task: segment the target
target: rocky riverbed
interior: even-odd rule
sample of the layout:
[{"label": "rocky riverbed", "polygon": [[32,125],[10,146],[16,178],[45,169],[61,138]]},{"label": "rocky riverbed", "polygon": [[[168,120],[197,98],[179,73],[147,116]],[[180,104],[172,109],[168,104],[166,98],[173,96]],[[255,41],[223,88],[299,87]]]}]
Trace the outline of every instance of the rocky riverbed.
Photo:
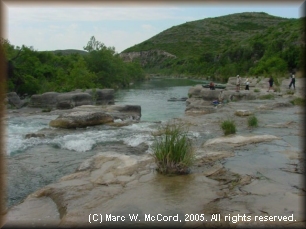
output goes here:
[{"label": "rocky riverbed", "polygon": [[[97,145],[90,153],[80,154],[67,150],[55,150],[51,145],[42,145],[33,149],[28,149],[26,153],[7,158],[8,180],[8,188],[10,199],[9,207],[6,213],[7,227],[26,226],[35,226],[86,227],[95,226],[120,227],[168,226],[183,227],[242,227],[249,226],[305,227],[304,209],[303,204],[306,189],[303,185],[305,159],[303,154],[304,146],[304,107],[292,105],[291,101],[297,97],[304,97],[303,79],[299,79],[296,91],[288,91],[288,79],[281,81],[279,92],[265,92],[266,80],[253,79],[249,91],[234,92],[235,77],[229,79],[226,90],[222,92],[223,103],[215,106],[210,101],[220,97],[220,90],[211,91],[199,85],[189,89],[185,116],[175,120],[188,125],[189,131],[194,141],[197,159],[189,174],[181,176],[166,176],[158,174],[151,154],[150,147],[146,142],[133,147],[119,142],[106,145]],[[71,111],[55,109],[48,113],[39,108],[22,107],[21,109],[9,110],[6,118],[43,116],[50,120],[59,116],[67,121],[66,113]],[[27,137],[46,137],[63,136],[84,131],[80,129],[54,129],[50,128],[31,133]],[[122,106],[105,106],[110,108],[103,111],[123,120],[135,116],[139,120],[140,109],[131,115],[129,106],[123,109],[125,113],[122,117]],[[73,122],[76,114],[82,114],[82,120],[91,122],[92,113],[83,115],[85,110],[96,108],[91,105],[91,100],[85,100],[89,103],[85,106],[78,106],[73,109]],[[225,137],[220,126],[221,122],[228,119],[235,121],[237,133]],[[257,117],[259,126],[255,128],[248,127],[247,121],[251,114]],[[121,128],[132,123],[112,122],[109,128]],[[75,95],[69,94],[69,104],[76,106]],[[148,130],[139,129],[139,134],[148,134]],[[152,123],[156,128],[160,123]],[[45,98],[50,96],[47,92]]]},{"label": "rocky riverbed", "polygon": [[[198,109],[190,109],[183,118],[177,120],[188,124],[190,133],[194,133],[194,145],[196,149],[196,163],[191,169],[191,173],[183,176],[166,176],[158,174],[155,169],[155,164],[149,153],[142,153],[149,148],[144,145],[132,148],[121,146],[98,147],[89,158],[79,158],[69,163],[55,155],[41,163],[30,159],[26,161],[34,168],[42,166],[46,171],[75,163],[74,167],[67,166],[65,176],[60,177],[60,172],[53,182],[33,192],[21,203],[8,209],[6,226],[44,226],[77,227],[104,226],[141,227],[145,226],[206,227],[241,227],[248,226],[305,227],[303,203],[306,191],[303,182],[305,158],[303,154],[304,124],[304,108],[289,103],[294,97],[276,95],[274,99],[262,100],[247,100],[233,101],[213,107],[215,111],[204,114]],[[238,129],[236,134],[225,137],[219,125],[225,119],[233,119]],[[249,128],[247,124],[247,116],[236,115],[239,110],[248,111],[258,118],[260,125],[256,128]],[[48,149],[42,149],[48,157]],[[20,115],[17,111],[14,115]]]}]

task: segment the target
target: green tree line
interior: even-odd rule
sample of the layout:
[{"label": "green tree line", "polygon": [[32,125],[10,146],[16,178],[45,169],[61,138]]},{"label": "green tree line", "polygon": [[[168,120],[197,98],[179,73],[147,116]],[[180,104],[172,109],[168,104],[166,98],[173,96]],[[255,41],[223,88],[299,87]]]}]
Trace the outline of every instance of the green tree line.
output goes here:
[{"label": "green tree line", "polygon": [[67,92],[76,89],[103,88],[120,88],[127,87],[131,82],[143,80],[145,78],[145,74],[140,64],[136,62],[125,63],[119,56],[114,47],[107,47],[102,43],[97,41],[93,35],[87,44],[84,48],[87,52],[84,56],[78,53],[73,53],[66,55],[60,52],[44,51],[36,51],[31,47],[23,45],[21,47],[12,45],[7,39],[1,39],[1,44],[3,48],[7,61],[8,76],[7,81],[7,92],[14,91],[20,95],[28,94],[29,95],[42,93],[50,91],[61,92]]}]

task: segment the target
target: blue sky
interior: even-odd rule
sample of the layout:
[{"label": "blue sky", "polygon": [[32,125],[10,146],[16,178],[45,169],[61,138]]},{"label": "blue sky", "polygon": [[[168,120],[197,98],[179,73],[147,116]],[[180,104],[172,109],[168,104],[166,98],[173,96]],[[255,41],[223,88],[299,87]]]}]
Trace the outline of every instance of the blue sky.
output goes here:
[{"label": "blue sky", "polygon": [[116,52],[120,52],[134,45],[142,42],[171,27],[190,21],[222,16],[235,13],[250,12],[265,12],[271,15],[287,18],[297,18],[301,17],[301,6],[304,1],[280,2],[270,2],[267,4],[253,2],[241,3],[227,3],[215,1],[208,3],[162,3],[160,2],[147,4],[132,2],[127,3],[119,2],[112,3],[108,2],[89,4],[84,3],[80,5],[68,3],[59,5],[53,4],[18,4],[4,1],[6,18],[5,23],[4,37],[9,39],[10,43],[16,46],[26,45],[31,46],[36,50],[78,49],[83,50],[91,36],[95,36],[96,40],[104,43],[107,47],[111,46],[115,47]]}]

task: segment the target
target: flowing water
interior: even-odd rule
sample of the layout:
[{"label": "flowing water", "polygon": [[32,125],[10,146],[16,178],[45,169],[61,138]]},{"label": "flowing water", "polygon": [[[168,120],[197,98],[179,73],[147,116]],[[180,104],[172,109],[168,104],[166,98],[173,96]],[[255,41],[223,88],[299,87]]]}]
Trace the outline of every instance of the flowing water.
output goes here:
[{"label": "flowing water", "polygon": [[[123,127],[97,126],[74,130],[57,130],[48,126],[49,122],[57,117],[57,115],[45,114],[26,116],[8,116],[6,133],[7,137],[7,143],[6,147],[8,163],[8,206],[18,203],[30,193],[58,179],[63,175],[74,172],[78,165],[85,159],[99,152],[109,150],[113,150],[127,154],[130,153],[137,153],[136,148],[143,143],[150,145],[153,139],[151,134],[156,128],[156,122],[162,121],[166,121],[172,118],[183,116],[186,107],[184,101],[179,101],[171,102],[167,100],[173,97],[180,98],[188,96],[188,91],[191,86],[204,83],[203,81],[184,79],[152,79],[152,80],[134,84],[128,89],[118,90],[115,94],[115,104],[120,105],[140,105],[142,113],[141,122],[128,126]],[[25,134],[37,132],[38,131],[45,131],[45,138],[25,138]],[[146,153],[146,147],[143,152],[138,153]]]}]

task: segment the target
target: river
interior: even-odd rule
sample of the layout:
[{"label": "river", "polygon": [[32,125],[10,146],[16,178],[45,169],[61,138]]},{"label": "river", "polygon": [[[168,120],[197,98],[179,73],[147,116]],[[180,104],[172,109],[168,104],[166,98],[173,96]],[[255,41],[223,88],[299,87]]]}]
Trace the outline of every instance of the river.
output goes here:
[{"label": "river", "polygon": [[[164,121],[184,115],[185,105],[185,101],[179,101],[171,102],[167,100],[173,97],[180,98],[188,96],[188,91],[190,87],[198,84],[207,83],[199,80],[181,79],[160,79],[158,78],[143,82],[139,82],[132,85],[127,89],[118,90],[115,94],[115,104],[120,105],[126,104],[133,105],[140,105],[142,110],[142,117],[139,123],[119,128],[117,127],[103,126],[89,127],[84,129],[70,130],[57,130],[48,126],[49,122],[58,116],[44,113],[28,116],[8,116],[6,133],[7,139],[7,160],[8,180],[7,184],[8,188],[8,207],[18,203],[24,199],[30,193],[50,183],[54,182],[64,175],[74,172],[80,163],[87,158],[101,151],[113,150],[127,154],[146,153],[146,148],[138,148],[142,143],[151,144],[153,139],[151,132],[155,130],[156,126],[155,122]],[[43,130],[46,136],[43,138],[25,138],[26,134],[35,132]]]}]

